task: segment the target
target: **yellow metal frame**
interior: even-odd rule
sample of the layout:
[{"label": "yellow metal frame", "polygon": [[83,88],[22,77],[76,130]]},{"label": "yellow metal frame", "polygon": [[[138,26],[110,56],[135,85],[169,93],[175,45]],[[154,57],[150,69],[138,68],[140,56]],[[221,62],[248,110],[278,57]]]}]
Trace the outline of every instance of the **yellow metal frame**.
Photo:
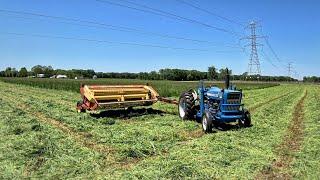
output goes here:
[{"label": "yellow metal frame", "polygon": [[158,100],[159,94],[151,86],[143,85],[105,85],[85,85],[83,88],[83,94],[90,102],[97,103],[99,107],[107,108],[122,107],[139,106],[150,105],[154,103]]}]

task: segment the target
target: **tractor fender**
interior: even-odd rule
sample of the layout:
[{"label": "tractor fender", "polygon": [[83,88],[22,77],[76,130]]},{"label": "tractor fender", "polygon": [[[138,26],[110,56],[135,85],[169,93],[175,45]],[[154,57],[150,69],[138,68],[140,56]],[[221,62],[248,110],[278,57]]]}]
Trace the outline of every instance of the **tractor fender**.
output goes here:
[{"label": "tractor fender", "polygon": [[191,93],[194,99],[194,100],[198,100],[198,93],[195,91],[197,90],[191,89],[190,88],[187,92]]},{"label": "tractor fender", "polygon": [[198,98],[198,95],[196,91],[194,89],[190,89],[190,91],[192,94],[195,100],[199,99]]}]

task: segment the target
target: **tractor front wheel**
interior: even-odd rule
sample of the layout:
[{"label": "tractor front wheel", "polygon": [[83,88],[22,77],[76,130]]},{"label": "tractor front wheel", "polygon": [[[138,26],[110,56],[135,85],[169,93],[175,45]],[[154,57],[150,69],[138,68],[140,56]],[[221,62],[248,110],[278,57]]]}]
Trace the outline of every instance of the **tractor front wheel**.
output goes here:
[{"label": "tractor front wheel", "polygon": [[193,91],[187,91],[189,92],[182,93],[179,99],[178,109],[180,118],[184,120],[190,119],[194,119],[195,113],[196,115],[195,105],[195,101],[196,101],[192,92]]},{"label": "tractor front wheel", "polygon": [[248,110],[244,110],[243,114],[243,118],[241,119],[239,119],[238,123],[240,127],[250,127],[251,125],[251,116],[249,111]]},{"label": "tractor front wheel", "polygon": [[202,118],[202,128],[205,133],[211,133],[213,128],[213,122],[209,115],[206,113],[205,112]]}]

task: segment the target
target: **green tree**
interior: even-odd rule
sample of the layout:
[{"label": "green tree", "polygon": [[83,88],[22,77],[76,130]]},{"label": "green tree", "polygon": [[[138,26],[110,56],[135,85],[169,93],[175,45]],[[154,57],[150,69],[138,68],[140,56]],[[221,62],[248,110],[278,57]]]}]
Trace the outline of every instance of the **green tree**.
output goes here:
[{"label": "green tree", "polygon": [[213,66],[209,67],[208,68],[208,79],[212,80],[217,79],[218,75],[218,74],[215,67]]},{"label": "green tree", "polygon": [[54,68],[53,70],[52,66],[43,66],[42,69],[44,74],[48,77],[52,76],[53,74],[54,76]]},{"label": "green tree", "polygon": [[44,73],[44,67],[40,65],[37,65],[33,67],[32,66],[31,71],[35,74],[33,75],[42,74]]},{"label": "green tree", "polygon": [[248,72],[244,72],[241,76],[241,80],[247,80],[248,76]]},{"label": "green tree", "polygon": [[19,72],[18,75],[19,73],[19,77],[27,77],[28,76],[28,72],[26,68],[24,67],[22,67]]},{"label": "green tree", "polygon": [[150,78],[149,76],[149,79],[154,80],[160,79],[159,78],[159,74],[155,71],[151,71],[149,74]]},{"label": "green tree", "polygon": [[4,73],[5,77],[12,77],[12,68],[10,67],[8,67],[6,68]]},{"label": "green tree", "polygon": [[[219,70],[219,80],[224,80],[227,74],[227,68],[223,68]],[[230,77],[232,74],[232,70],[228,69],[230,70],[228,70],[229,72]]]}]

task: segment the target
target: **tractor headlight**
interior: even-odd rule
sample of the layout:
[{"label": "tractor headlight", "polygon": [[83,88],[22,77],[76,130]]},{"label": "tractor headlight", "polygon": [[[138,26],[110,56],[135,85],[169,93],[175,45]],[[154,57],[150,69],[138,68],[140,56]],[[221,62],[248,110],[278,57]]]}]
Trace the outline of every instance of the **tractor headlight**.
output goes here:
[{"label": "tractor headlight", "polygon": [[243,111],[243,106],[240,106],[239,109],[239,111]]},{"label": "tractor headlight", "polygon": [[219,92],[218,98],[222,99],[223,93],[224,92]]}]

